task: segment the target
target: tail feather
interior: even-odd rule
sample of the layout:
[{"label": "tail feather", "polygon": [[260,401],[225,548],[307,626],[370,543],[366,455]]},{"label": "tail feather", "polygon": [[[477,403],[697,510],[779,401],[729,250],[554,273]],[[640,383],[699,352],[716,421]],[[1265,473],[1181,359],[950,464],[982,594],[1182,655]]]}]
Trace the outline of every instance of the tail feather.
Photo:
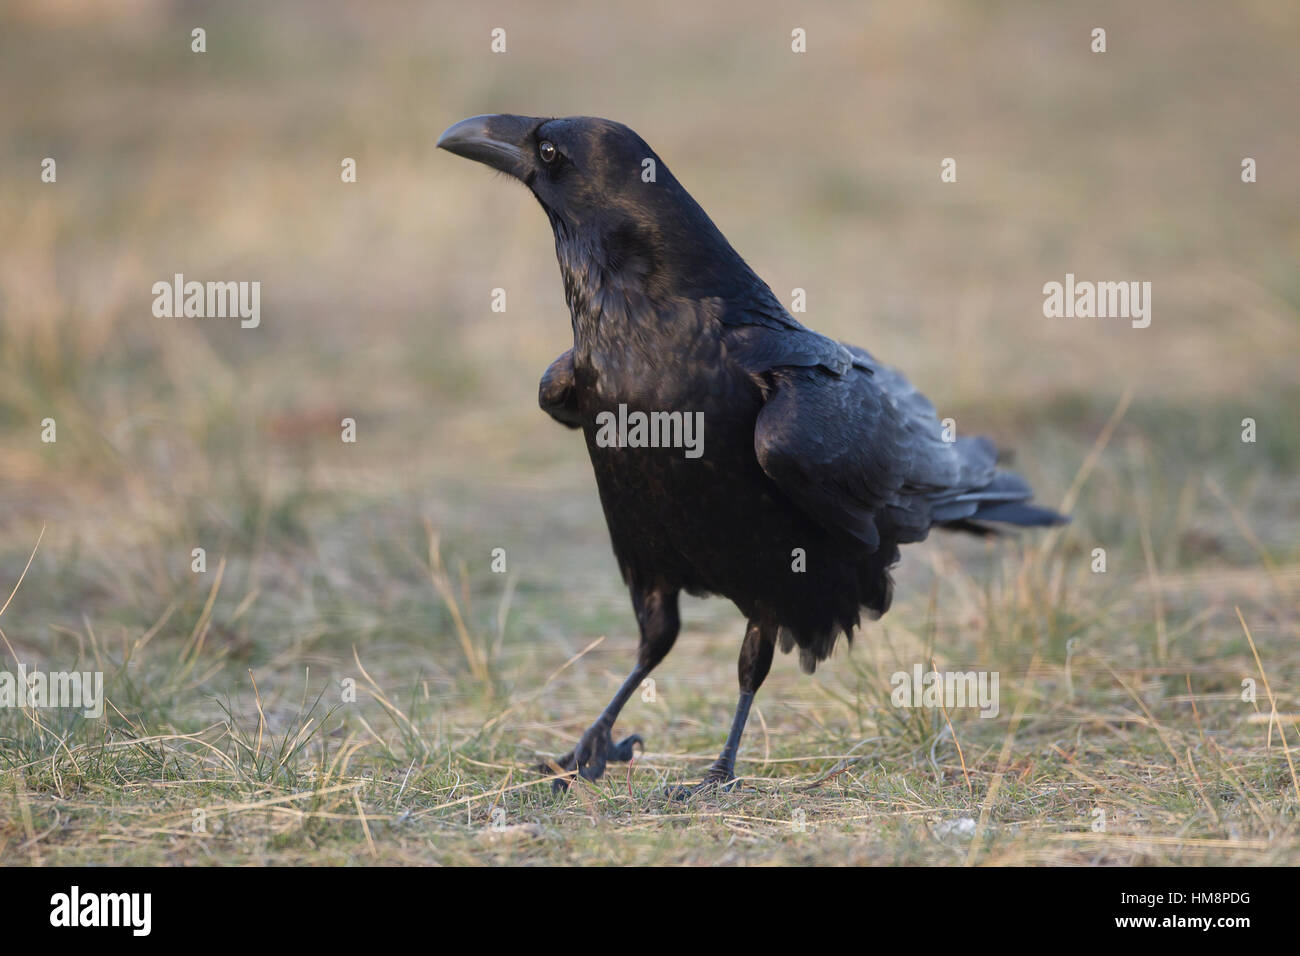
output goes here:
[{"label": "tail feather", "polygon": [[1070,517],[1044,507],[1018,502],[996,504],[978,509],[972,517],[977,521],[989,521],[1024,526],[1057,526],[1069,523]]},{"label": "tail feather", "polygon": [[1032,527],[1054,526],[1068,523],[1070,518],[1050,509],[1028,503],[1033,493],[1027,482],[1019,475],[1006,471],[997,471],[989,482],[981,487],[947,493],[932,500],[932,521],[951,529],[980,534],[996,533],[995,529],[984,527],[985,522]]}]

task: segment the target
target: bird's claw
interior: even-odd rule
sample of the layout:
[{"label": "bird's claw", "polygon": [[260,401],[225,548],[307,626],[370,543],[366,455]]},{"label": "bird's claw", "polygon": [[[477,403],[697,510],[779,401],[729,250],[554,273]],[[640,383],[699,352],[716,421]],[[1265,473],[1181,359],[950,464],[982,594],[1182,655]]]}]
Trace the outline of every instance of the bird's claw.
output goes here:
[{"label": "bird's claw", "polygon": [[[554,762],[566,776],[558,777],[552,782],[553,792],[566,789],[574,774],[588,780],[594,781],[602,776],[608,762],[627,762],[632,761],[637,745],[644,749],[642,736],[635,734],[629,735],[617,743],[613,743],[610,728],[597,723],[586,731],[573,750]],[[543,773],[554,774],[554,768],[549,761],[538,767]]]},{"label": "bird's claw", "polygon": [[684,784],[673,785],[664,790],[664,795],[670,800],[683,802],[688,801],[699,794],[719,792],[730,792],[736,787],[737,779],[731,771],[713,767],[705,775],[701,782],[692,785]]},{"label": "bird's claw", "polygon": [[617,743],[612,745],[608,753],[607,759],[611,762],[629,762],[635,757],[635,749],[638,745],[644,752],[644,745],[642,737],[638,734],[632,734]]}]

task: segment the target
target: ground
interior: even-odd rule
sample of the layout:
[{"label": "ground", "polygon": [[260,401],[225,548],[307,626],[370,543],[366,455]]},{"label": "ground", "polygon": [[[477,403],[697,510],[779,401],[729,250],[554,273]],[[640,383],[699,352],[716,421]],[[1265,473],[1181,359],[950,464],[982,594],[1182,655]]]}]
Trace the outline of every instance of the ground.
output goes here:
[{"label": "ground", "polygon": [[[12,96],[0,118],[0,462],[0,668],[102,671],[109,705],[100,720],[66,709],[0,708],[0,859],[7,863],[1299,864],[1300,444],[1294,362],[1300,339],[1294,66],[1300,16],[1290,3],[1060,6],[929,3],[865,10],[698,6],[667,23],[628,20],[601,4],[419,10],[139,4],[109,20],[73,2],[13,5],[0,32],[0,75]],[[570,748],[630,669],[637,640],[580,439],[535,408],[536,380],[571,338],[547,223],[524,190],[433,149],[437,134],[455,119],[495,111],[604,114],[638,128],[782,300],[805,288],[808,323],[903,367],[963,433],[992,434],[1047,502],[1074,513],[1069,528],[987,542],[941,535],[905,550],[894,609],[808,677],[779,655],[743,739],[736,792],[672,804],[663,786],[697,777],[717,753],[730,720],[743,621],[725,600],[686,600],[680,642],[617,724],[647,740],[635,762],[557,796],[533,766]],[[151,285],[175,275],[262,282],[262,324],[153,317]],[[1153,282],[1153,323],[1044,317],[1042,286],[1065,277]],[[893,707],[891,676],[929,666],[999,674],[999,713]],[[490,53],[492,27],[507,29],[508,53]],[[1095,25],[1109,30],[1106,54],[1088,49]],[[790,52],[791,28],[807,29],[808,53]],[[1259,182],[1241,182],[1242,157],[1258,160]],[[207,27],[207,53],[190,52],[194,26]],[[344,157],[357,159],[357,183],[339,181]],[[943,158],[956,158],[957,182],[940,182]],[[57,159],[57,182],[40,181],[44,157]]]}]

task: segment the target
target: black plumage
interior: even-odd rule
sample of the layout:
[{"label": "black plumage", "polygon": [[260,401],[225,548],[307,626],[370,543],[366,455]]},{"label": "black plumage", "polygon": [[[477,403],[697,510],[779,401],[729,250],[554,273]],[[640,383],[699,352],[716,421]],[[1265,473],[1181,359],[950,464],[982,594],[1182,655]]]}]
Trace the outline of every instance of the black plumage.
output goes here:
[{"label": "black plumage", "polygon": [[[575,344],[546,370],[539,389],[539,403],[554,419],[584,432],[616,558],[630,590],[641,633],[637,665],[607,709],[558,766],[595,780],[610,760],[630,760],[638,736],[613,743],[612,725],[627,698],[672,646],[678,632],[678,593],[724,595],[749,619],[739,666],[741,699],[726,746],[701,786],[725,785],[733,779],[735,754],[753,695],[769,670],[775,646],[794,651],[807,672],[828,656],[841,633],[850,638],[864,608],[872,618],[888,611],[899,545],[923,540],[934,525],[985,534],[993,523],[1048,526],[1065,520],[1054,511],[1028,504],[1032,491],[1020,476],[996,468],[996,449],[986,437],[946,439],[932,404],[901,375],[859,348],[842,344],[806,328],[791,316],[645,142],[624,125],[596,118],[545,119],[495,114],[466,120],[446,130],[437,145],[512,175],[530,188],[551,220]],[[622,406],[633,412],[703,413],[703,453],[695,459],[672,447],[611,447],[601,441],[598,417]]]}]

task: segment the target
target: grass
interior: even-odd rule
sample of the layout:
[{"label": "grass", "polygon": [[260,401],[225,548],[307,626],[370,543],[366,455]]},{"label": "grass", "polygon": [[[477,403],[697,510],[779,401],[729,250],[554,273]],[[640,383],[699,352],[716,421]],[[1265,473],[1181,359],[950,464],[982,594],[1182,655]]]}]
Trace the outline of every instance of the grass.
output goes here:
[{"label": "grass", "polygon": [[[231,547],[204,574],[181,577],[160,593],[140,564],[157,555],[128,556],[115,576],[142,589],[100,597],[107,610],[50,629],[36,656],[51,666],[105,671],[110,714],[96,722],[65,711],[0,711],[5,859],[33,863],[696,862],[1003,863],[1295,863],[1297,790],[1282,739],[1295,743],[1296,724],[1267,725],[1266,676],[1284,716],[1296,713],[1294,633],[1295,571],[1218,567],[1211,586],[1201,561],[1174,561],[1156,575],[1119,571],[1140,565],[1141,544],[1113,549],[1106,574],[1092,574],[1073,527],[1048,541],[1025,539],[992,546],[947,539],[913,550],[899,607],[809,680],[780,658],[745,739],[741,791],[680,806],[662,800],[660,789],[699,773],[715,754],[730,711],[738,624],[720,602],[692,602],[680,646],[656,675],[654,701],[635,696],[619,725],[647,736],[647,754],[559,797],[532,768],[538,756],[565,751],[616,686],[635,646],[616,580],[592,570],[599,583],[580,593],[564,571],[492,575],[481,555],[471,565],[418,521],[325,495],[316,501],[248,502],[247,509],[310,530],[296,558],[280,534],[251,534],[254,548]],[[999,717],[891,707],[889,675],[934,658],[942,668],[991,668],[1002,676]],[[78,603],[58,587],[88,596],[108,572],[94,557],[81,557],[53,578],[44,542],[10,608],[50,600],[49,617]],[[275,583],[277,561],[299,568],[293,582]],[[1245,676],[1261,687],[1255,705],[1240,700]],[[974,837],[951,828],[964,817],[975,822]],[[320,542],[353,541],[327,558]],[[1233,608],[1254,621],[1249,639]],[[10,645],[8,659],[34,660]]]},{"label": "grass", "polygon": [[[1300,571],[1295,372],[1300,316],[1294,270],[1296,183],[1279,173],[1298,144],[1289,61],[1300,23],[1288,4],[1169,6],[1165,16],[1102,5],[1114,48],[1101,60],[1086,53],[1087,24],[1065,9],[924,3],[860,14],[810,10],[807,60],[788,59],[783,8],[761,4],[724,19],[702,8],[650,30],[583,4],[543,21],[526,6],[502,8],[513,52],[490,61],[477,13],[461,7],[295,19],[298,7],[211,9],[206,60],[187,54],[190,20],[162,3],[96,22],[20,3],[0,28],[0,76],[17,94],[0,119],[0,243],[0,604],[0,669],[102,670],[109,707],[101,720],[67,710],[0,708],[0,860],[10,864],[1231,864],[1300,864],[1297,779]],[[534,765],[569,748],[621,682],[635,654],[635,631],[580,442],[535,410],[535,380],[569,335],[545,222],[523,193],[431,151],[448,122],[488,109],[609,114],[639,127],[775,289],[807,288],[811,324],[898,363],[964,430],[994,434],[1046,500],[1071,507],[1069,528],[990,543],[940,536],[905,551],[894,609],[808,678],[779,656],[743,739],[738,791],[673,805],[661,788],[697,777],[717,753],[730,718],[743,622],[724,600],[685,600],[683,637],[617,724],[648,742],[634,763],[556,796]],[[1065,274],[1153,280],[1155,317],[1149,330],[1042,320],[1040,286]],[[150,283],[175,274],[263,281],[261,328],[150,316]],[[999,673],[999,715],[892,707],[890,675],[929,665]],[[1259,155],[1262,181],[1248,188],[1232,178],[1244,149]],[[938,159],[956,154],[959,184],[939,188]],[[358,157],[359,183],[338,184],[338,160]],[[57,186],[34,174],[46,154],[59,158]],[[489,290],[508,287],[509,312],[489,312]],[[357,444],[338,440],[342,417],[358,420]],[[1258,442],[1240,441],[1242,418],[1257,420]],[[39,441],[44,418],[57,421],[57,443]]]}]

